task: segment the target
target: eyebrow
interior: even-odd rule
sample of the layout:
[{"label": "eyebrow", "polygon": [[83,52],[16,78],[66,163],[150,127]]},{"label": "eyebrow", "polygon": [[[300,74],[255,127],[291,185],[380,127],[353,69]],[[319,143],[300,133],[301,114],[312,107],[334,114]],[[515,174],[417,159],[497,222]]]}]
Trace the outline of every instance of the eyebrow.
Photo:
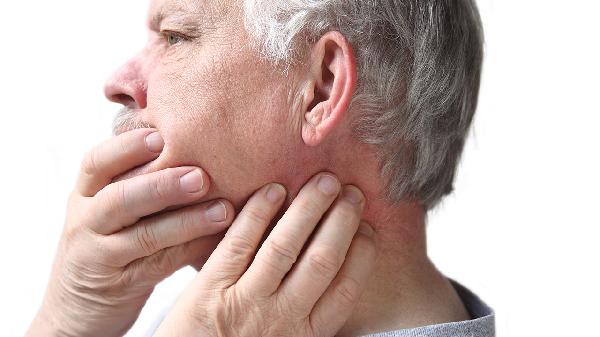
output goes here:
[{"label": "eyebrow", "polygon": [[149,24],[151,30],[160,31],[162,23],[168,20],[171,22],[175,23],[183,29],[190,32],[198,32],[202,21],[202,16],[205,15],[205,11],[201,10],[192,12],[180,6],[169,4],[162,6],[151,18]]},{"label": "eyebrow", "polygon": [[162,6],[158,12],[153,15],[150,21],[150,28],[158,31],[163,21],[168,17],[178,13],[179,12],[181,12],[181,9],[175,9],[170,6]]}]

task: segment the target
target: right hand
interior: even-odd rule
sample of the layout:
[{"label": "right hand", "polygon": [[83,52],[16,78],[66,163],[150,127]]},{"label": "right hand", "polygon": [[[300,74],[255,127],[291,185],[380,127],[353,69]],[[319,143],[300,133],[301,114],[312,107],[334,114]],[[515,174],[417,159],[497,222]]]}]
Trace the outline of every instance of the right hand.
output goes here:
[{"label": "right hand", "polygon": [[156,284],[179,269],[194,262],[203,256],[208,257],[222,238],[222,233],[232,222],[234,210],[230,202],[220,200],[189,206],[174,211],[160,212],[170,207],[198,202],[208,193],[209,179],[205,172],[195,167],[170,168],[113,183],[114,178],[134,168],[157,158],[163,150],[164,142],[155,129],[138,129],[114,137],[88,153],[82,164],[76,187],[69,199],[64,229],[56,255],[50,279],[41,308],[29,329],[27,336],[122,336],[134,323]]}]

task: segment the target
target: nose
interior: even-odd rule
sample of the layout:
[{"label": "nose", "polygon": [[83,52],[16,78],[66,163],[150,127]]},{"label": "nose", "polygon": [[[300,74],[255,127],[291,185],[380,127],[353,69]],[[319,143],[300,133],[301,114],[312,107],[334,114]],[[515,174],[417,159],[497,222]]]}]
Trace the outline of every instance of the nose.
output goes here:
[{"label": "nose", "polygon": [[119,68],[106,82],[104,90],[106,98],[111,101],[135,109],[145,109],[147,104],[147,79],[144,73],[140,62],[138,58],[134,58]]}]

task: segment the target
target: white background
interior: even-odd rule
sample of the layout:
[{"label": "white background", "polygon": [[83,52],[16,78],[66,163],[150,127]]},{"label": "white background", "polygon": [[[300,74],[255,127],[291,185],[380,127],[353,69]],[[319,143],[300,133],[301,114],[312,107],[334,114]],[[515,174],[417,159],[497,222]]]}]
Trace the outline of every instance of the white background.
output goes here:
[{"label": "white background", "polygon": [[[429,227],[430,256],[445,273],[470,287],[496,309],[499,336],[596,336],[600,298],[598,268],[600,222],[598,218],[599,165],[599,48],[598,2],[581,0],[479,0],[486,33],[486,60],[480,106],[457,180],[456,193],[431,215]],[[0,318],[3,336],[22,336],[41,301],[63,220],[67,196],[72,187],[82,156],[89,148],[110,136],[110,125],[117,106],[104,100],[102,85],[111,72],[144,44],[146,1],[4,0],[0,4],[0,182],[0,283]],[[187,269],[161,285],[130,335],[139,337],[194,273]]]}]

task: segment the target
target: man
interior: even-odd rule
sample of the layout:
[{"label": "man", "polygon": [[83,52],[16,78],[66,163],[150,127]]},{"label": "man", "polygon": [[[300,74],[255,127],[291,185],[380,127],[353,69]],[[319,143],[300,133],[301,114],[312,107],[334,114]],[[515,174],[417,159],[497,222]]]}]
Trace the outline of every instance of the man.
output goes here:
[{"label": "man", "polygon": [[106,97],[127,107],[117,118],[115,137],[89,153],[69,203],[65,229],[43,305],[28,334],[33,335],[121,336],[132,325],[155,285],[176,270],[190,264],[202,269],[157,331],[157,335],[322,336],[352,336],[389,332],[380,336],[493,336],[493,313],[470,292],[441,275],[426,256],[425,216],[452,188],[452,180],[477,103],[482,57],[482,34],[477,10],[472,0],[434,1],[370,1],[152,0],[149,19],[150,37],[146,48],[121,68],[106,85]]}]

